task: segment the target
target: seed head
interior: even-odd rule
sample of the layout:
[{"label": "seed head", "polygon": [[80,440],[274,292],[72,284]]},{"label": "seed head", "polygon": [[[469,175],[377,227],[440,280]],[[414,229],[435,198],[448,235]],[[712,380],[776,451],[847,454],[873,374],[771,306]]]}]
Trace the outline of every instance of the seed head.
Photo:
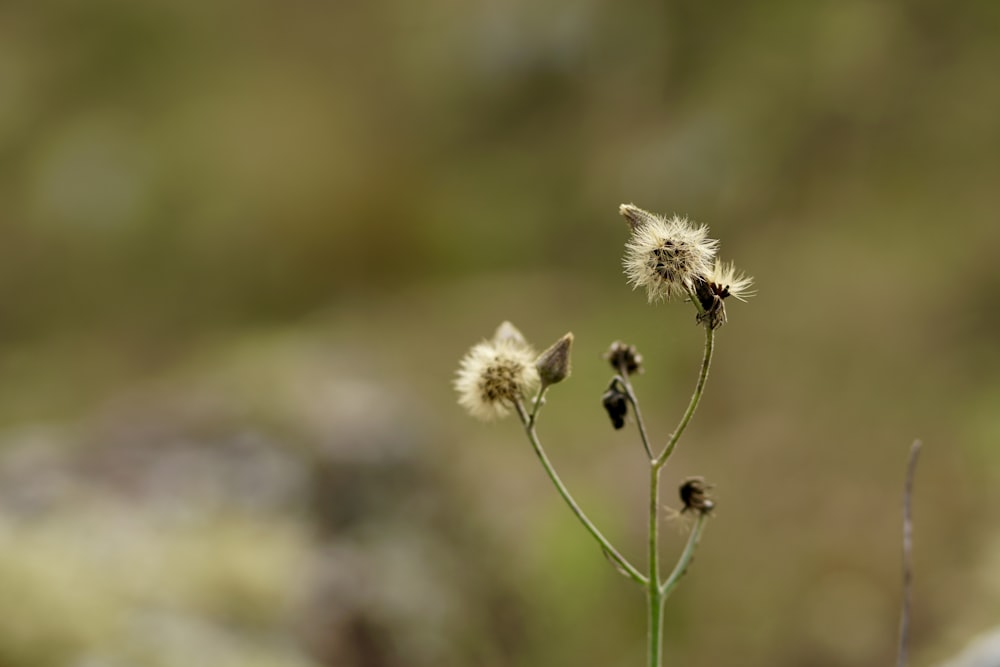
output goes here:
[{"label": "seed head", "polygon": [[486,421],[508,415],[515,402],[538,385],[539,377],[534,364],[536,354],[513,326],[505,322],[498,330],[493,340],[480,343],[474,346],[461,361],[454,386],[459,395],[458,403],[475,417]]},{"label": "seed head", "polygon": [[724,299],[730,296],[740,301],[744,301],[748,298],[754,296],[755,292],[751,289],[753,284],[753,278],[736,269],[732,262],[726,263],[716,258],[713,269],[707,277],[708,281],[717,295]]},{"label": "seed head", "polygon": [[645,287],[649,301],[667,301],[673,298],[686,298],[694,288],[698,279],[711,272],[719,241],[708,238],[708,226],[694,226],[685,219],[676,216],[669,218],[655,215],[629,204],[620,206],[620,213],[626,217],[632,227],[632,234],[627,243],[623,265],[629,283],[635,288]]},{"label": "seed head", "polygon": [[698,318],[699,322],[707,322],[710,327],[714,329],[719,327],[726,323],[727,319],[724,300],[731,296],[742,302],[756,293],[752,290],[753,279],[742,272],[738,272],[733,263],[727,264],[716,259],[713,265],[712,271],[697,282],[695,288],[696,295],[703,311]]}]

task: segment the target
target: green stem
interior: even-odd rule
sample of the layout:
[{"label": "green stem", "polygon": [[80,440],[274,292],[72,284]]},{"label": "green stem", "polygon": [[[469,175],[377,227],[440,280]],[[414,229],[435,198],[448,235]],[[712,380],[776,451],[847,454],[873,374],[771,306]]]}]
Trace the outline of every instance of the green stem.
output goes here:
[{"label": "green stem", "polygon": [[532,408],[528,417],[528,423],[531,427],[534,425],[539,411],[544,402],[544,397],[548,387],[543,385],[539,389],[532,402]]},{"label": "green stem", "polygon": [[601,546],[605,553],[618,567],[624,574],[641,585],[645,586],[649,583],[644,576],[616,550],[584,513],[574,500],[556,472],[544,451],[539,440],[536,432],[533,418],[527,412],[519,399],[514,404],[536,454],[556,489],[573,512],[588,531]]},{"label": "green stem", "polygon": [[628,378],[629,377],[624,368],[619,368],[619,374],[614,377],[612,381],[617,381],[625,390],[627,399],[632,406],[635,416],[641,440],[644,448],[650,461],[654,461],[654,457],[640,409],[638,400]]},{"label": "green stem", "polygon": [[[696,385],[688,406],[679,423],[659,457],[651,458],[650,473],[649,546],[649,573],[647,579],[648,623],[648,667],[660,667],[663,628],[662,623],[663,604],[685,572],[691,561],[705,523],[705,514],[700,514],[683,552],[669,577],[661,584],[659,580],[658,543],[659,474],[694,414],[701,399],[708,376],[714,345],[714,331],[707,322],[704,327],[706,334],[704,356]],[[696,307],[701,311],[699,302],[693,297]]]},{"label": "green stem", "polygon": [[706,523],[707,513],[700,513],[688,539],[688,541],[673,571],[667,579],[659,589],[661,604],[670,595],[679,581],[685,573],[693,558],[694,552],[700,540],[702,532]]},{"label": "green stem", "polygon": [[660,468],[651,462],[650,469],[649,516],[648,536],[649,540],[648,549],[648,574],[647,581],[648,623],[648,667],[659,667],[662,644],[662,596],[659,579],[658,534],[659,490],[659,478]]},{"label": "green stem", "polygon": [[708,375],[714,348],[714,331],[707,323],[704,327],[706,334],[704,354],[703,360],[696,386],[688,406],[677,427],[673,433],[660,456],[652,462],[657,469],[662,468],[672,453],[680,437],[683,433],[694,414],[701,399]]}]

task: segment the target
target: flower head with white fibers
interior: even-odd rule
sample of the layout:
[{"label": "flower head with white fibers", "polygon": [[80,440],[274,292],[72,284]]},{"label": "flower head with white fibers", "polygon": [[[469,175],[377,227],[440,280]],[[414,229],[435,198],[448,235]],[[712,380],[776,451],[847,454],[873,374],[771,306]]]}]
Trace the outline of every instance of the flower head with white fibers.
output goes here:
[{"label": "flower head with white fibers", "polygon": [[536,354],[516,329],[506,321],[498,329],[493,339],[476,344],[461,361],[454,386],[459,394],[458,403],[475,417],[485,420],[492,420],[509,414],[515,402],[538,385],[539,375],[535,365]]},{"label": "flower head with white fibers", "polygon": [[687,298],[694,289],[699,278],[711,272],[719,241],[708,238],[708,227],[704,225],[696,226],[677,216],[667,218],[649,213],[630,204],[623,204],[619,211],[629,222],[632,228],[632,234],[627,243],[623,265],[629,283],[635,288],[645,287],[649,301],[667,301],[673,298]]},{"label": "flower head with white fibers", "polygon": [[699,321],[707,321],[712,328],[717,328],[726,323],[727,319],[725,309],[724,300],[730,296],[742,302],[756,293],[752,289],[753,279],[735,268],[733,263],[726,263],[716,259],[711,271],[700,279],[696,285],[696,294],[703,314],[699,315]]}]

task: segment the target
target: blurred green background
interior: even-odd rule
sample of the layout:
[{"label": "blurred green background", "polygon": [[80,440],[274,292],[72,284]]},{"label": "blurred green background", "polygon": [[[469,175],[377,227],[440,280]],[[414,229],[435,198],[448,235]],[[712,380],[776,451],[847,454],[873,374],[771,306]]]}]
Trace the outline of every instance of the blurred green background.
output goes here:
[{"label": "blurred green background", "polygon": [[[508,318],[541,349],[569,329],[576,333],[574,377],[553,391],[539,427],[547,450],[580,502],[625,554],[642,566],[646,471],[634,429],[613,432],[598,402],[610,375],[599,355],[617,337],[639,346],[648,366],[636,383],[650,429],[664,438],[685,406],[701,355],[701,335],[687,306],[650,306],[621,277],[622,201],[710,224],[723,253],[756,278],[759,296],[730,306],[704,402],[664,477],[667,504],[681,478],[700,473],[716,484],[718,510],[691,570],[666,611],[666,662],[673,665],[826,666],[889,664],[893,660],[900,593],[900,505],[905,455],[914,437],[925,439],[915,498],[914,665],[935,665],[1000,621],[1000,276],[995,255],[1000,247],[1000,4],[988,0],[952,3],[522,0],[500,2],[58,0],[0,4],[0,665],[20,667],[641,665],[644,649],[644,597],[609,566],[550,486],[516,423],[477,424],[458,409],[450,384],[461,354]],[[663,529],[668,562],[684,543],[685,523],[674,520]]]}]

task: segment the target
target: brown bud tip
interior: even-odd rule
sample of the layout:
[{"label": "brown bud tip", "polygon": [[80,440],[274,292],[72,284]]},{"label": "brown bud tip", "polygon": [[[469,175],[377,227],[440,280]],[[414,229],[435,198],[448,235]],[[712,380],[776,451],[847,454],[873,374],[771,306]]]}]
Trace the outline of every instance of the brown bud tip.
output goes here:
[{"label": "brown bud tip", "polygon": [[702,515],[707,514],[713,510],[715,505],[711,498],[706,494],[711,487],[702,477],[689,477],[681,485],[679,490],[680,498],[683,504],[682,513],[690,511],[697,512]]},{"label": "brown bud tip", "polygon": [[634,346],[626,344],[620,341],[616,341],[611,344],[608,350],[603,356],[607,359],[612,367],[615,371],[624,375],[631,375],[642,373],[642,356]]},{"label": "brown bud tip", "polygon": [[619,213],[625,217],[631,228],[634,231],[641,226],[657,220],[657,216],[644,210],[639,208],[632,204],[621,204],[619,208]]},{"label": "brown bud tip", "polygon": [[541,379],[543,386],[551,385],[560,382],[569,376],[571,371],[570,355],[573,339],[573,333],[567,333],[539,355],[534,363]]}]

